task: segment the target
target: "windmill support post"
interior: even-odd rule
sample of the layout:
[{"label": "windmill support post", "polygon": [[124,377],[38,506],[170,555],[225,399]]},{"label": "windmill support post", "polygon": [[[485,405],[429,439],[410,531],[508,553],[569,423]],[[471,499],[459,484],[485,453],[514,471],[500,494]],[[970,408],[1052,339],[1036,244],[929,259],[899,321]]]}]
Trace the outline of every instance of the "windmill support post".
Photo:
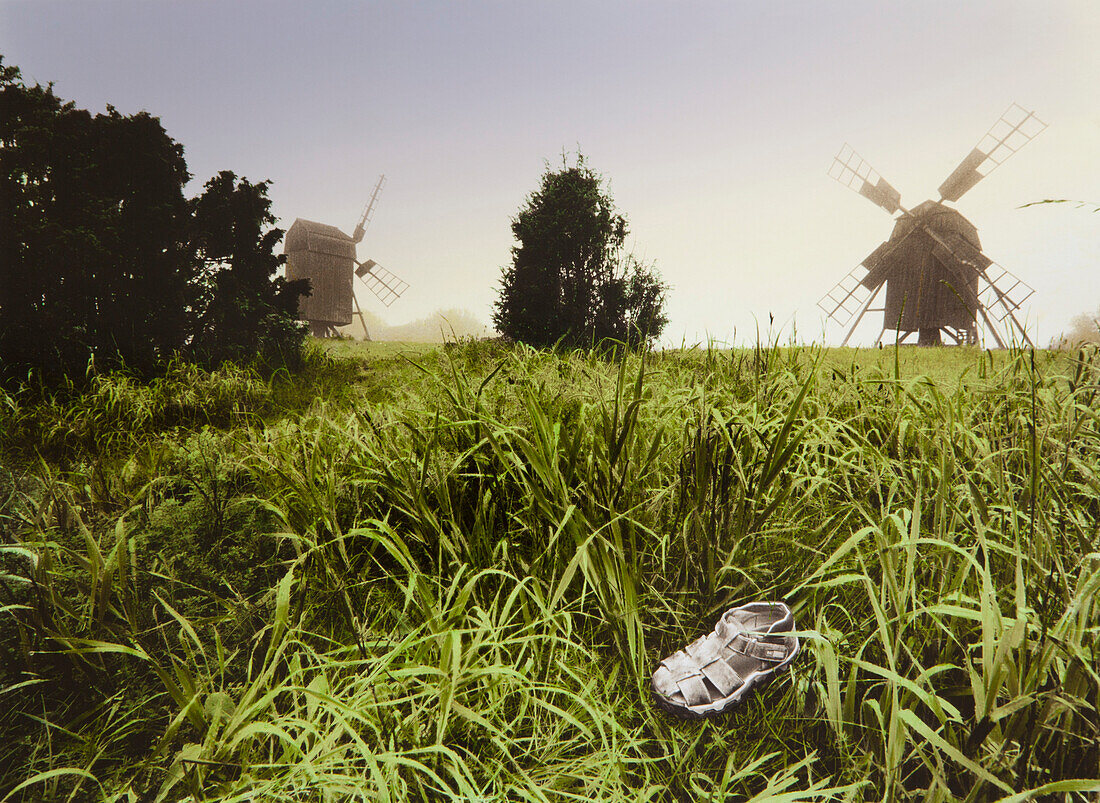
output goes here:
[{"label": "windmill support post", "polygon": [[986,324],[986,325],[1000,349],[1004,349],[1005,345],[988,315],[984,306],[979,306],[979,311]]},{"label": "windmill support post", "polygon": [[880,293],[884,285],[880,284],[863,304],[854,322],[842,342],[841,347],[846,346],[853,333],[875,299]]},{"label": "windmill support post", "polygon": [[363,327],[364,336],[364,340],[368,341],[372,340],[360,305],[356,296],[355,295],[353,290],[352,298],[354,303],[355,309],[358,316]]},{"label": "windmill support post", "polygon": [[[1012,322],[1029,347],[1034,348],[1034,345],[1027,334],[1025,329],[1016,318],[1010,306],[1001,290],[994,283],[989,281],[987,274],[983,269],[982,275],[998,297],[998,299],[1005,308]],[[988,315],[986,319],[988,323]]]}]

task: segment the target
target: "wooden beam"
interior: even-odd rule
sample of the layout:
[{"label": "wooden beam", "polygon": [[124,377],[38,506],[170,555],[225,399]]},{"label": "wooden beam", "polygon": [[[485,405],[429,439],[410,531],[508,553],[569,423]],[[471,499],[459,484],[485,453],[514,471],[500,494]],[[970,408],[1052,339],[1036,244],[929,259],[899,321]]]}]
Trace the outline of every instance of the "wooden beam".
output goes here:
[{"label": "wooden beam", "polygon": [[979,310],[989,330],[997,343],[999,348],[1004,349],[1005,346],[992,322],[989,317],[984,306],[979,306]]},{"label": "wooden beam", "polygon": [[855,320],[843,341],[841,347],[846,346],[855,329],[858,325],[873,301],[880,293],[885,284],[880,284],[869,296],[862,306]]}]

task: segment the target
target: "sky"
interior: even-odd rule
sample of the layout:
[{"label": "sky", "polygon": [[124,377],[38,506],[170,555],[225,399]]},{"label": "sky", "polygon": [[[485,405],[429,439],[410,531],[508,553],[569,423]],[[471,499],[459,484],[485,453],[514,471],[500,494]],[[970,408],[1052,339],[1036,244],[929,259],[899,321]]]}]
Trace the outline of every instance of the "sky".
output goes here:
[{"label": "sky", "polygon": [[[1070,205],[1021,206],[1051,197],[1100,202],[1100,1],[1079,0],[763,2],[674,0],[439,2],[289,2],[285,0],[0,0],[0,54],[30,82],[53,83],[56,94],[96,113],[110,104],[125,114],[148,110],[185,149],[195,195],[219,169],[272,183],[269,193],[283,229],[300,216],[351,231],[380,173],[388,178],[358,257],[373,259],[411,284],[405,295],[386,310],[360,287],[360,301],[393,325],[461,307],[488,323],[513,242],[509,225],[546,170],[579,151],[600,174],[629,225],[628,245],[670,284],[665,345],[756,342],[757,332],[839,345],[846,329],[825,321],[815,302],[891,233],[889,215],[826,175],[834,155],[847,142],[899,191],[907,208],[926,200],[1012,102],[1034,111],[1050,127],[955,204],[977,227],[985,253],[1036,289],[1024,312],[1030,336],[1042,346],[1068,327],[1073,316],[1100,308],[1100,214]],[[851,342],[871,344],[883,325],[869,314]]]}]

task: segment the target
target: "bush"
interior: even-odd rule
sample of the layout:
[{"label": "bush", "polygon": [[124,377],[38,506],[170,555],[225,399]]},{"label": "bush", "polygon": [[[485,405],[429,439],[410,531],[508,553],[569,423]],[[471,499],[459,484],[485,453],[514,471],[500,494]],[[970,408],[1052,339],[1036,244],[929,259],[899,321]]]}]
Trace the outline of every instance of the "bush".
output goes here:
[{"label": "bush", "polygon": [[512,221],[512,231],[520,245],[513,247],[513,264],[505,269],[493,315],[494,326],[503,336],[541,348],[559,344],[569,348],[587,348],[609,339],[630,344],[648,344],[658,337],[668,321],[664,313],[666,287],[653,269],[622,251],[627,231],[627,219],[615,210],[614,202],[603,186],[603,178],[588,167],[580,154],[576,165],[544,172],[539,189],[529,196],[525,206]]}]

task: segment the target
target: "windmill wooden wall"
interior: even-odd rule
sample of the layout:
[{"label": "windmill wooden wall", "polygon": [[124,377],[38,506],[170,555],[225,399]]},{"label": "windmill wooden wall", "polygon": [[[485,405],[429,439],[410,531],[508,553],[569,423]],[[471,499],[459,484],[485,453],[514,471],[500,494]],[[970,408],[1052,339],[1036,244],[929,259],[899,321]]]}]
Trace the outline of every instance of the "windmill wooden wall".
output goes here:
[{"label": "windmill wooden wall", "polygon": [[299,317],[312,323],[333,326],[343,326],[351,323],[353,302],[353,273],[355,265],[355,241],[336,227],[298,218],[285,235],[284,252],[287,256],[286,275],[288,280],[307,278],[311,281],[312,295],[300,298]]},{"label": "windmill wooden wall", "polygon": [[[957,329],[970,329],[975,325],[978,303],[978,279],[980,272],[991,263],[981,252],[976,228],[958,212],[935,202],[929,201],[913,209],[912,216],[899,219],[889,240],[873,252],[863,263],[869,270],[861,282],[871,289],[887,282],[884,318],[885,328],[913,331],[947,326]],[[931,229],[947,248],[929,234],[926,228]]]}]

